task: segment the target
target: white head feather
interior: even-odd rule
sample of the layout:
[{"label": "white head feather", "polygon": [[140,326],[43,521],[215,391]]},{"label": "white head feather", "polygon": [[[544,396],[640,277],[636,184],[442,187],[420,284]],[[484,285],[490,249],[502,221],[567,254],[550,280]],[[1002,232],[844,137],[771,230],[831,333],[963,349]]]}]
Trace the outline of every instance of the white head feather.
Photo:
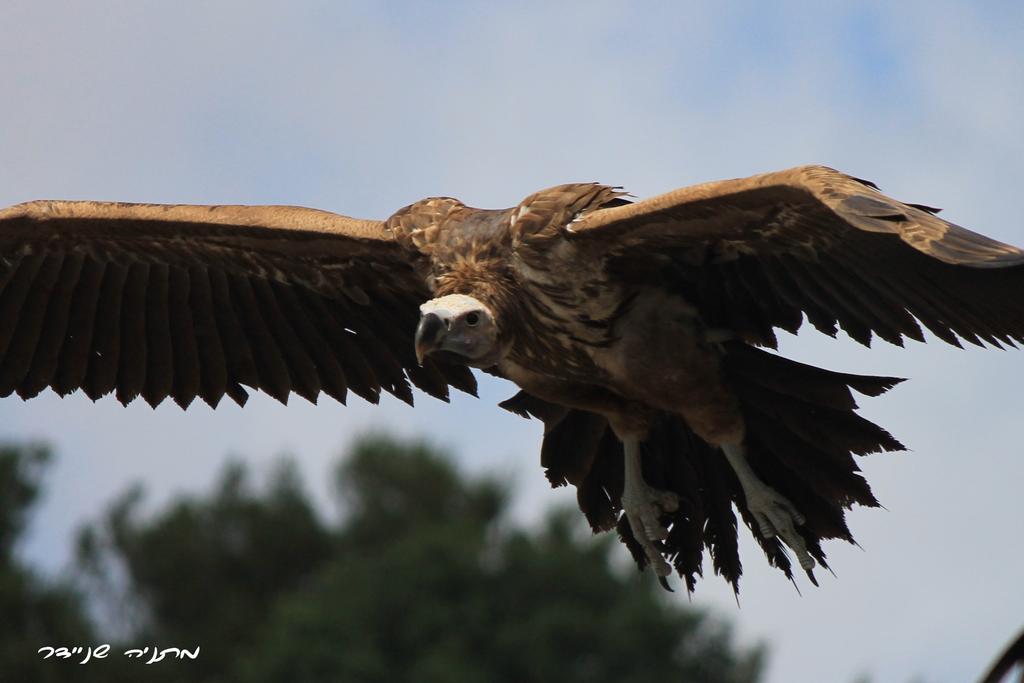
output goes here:
[{"label": "white head feather", "polygon": [[487,307],[478,300],[470,296],[462,294],[450,294],[426,302],[420,306],[420,311],[423,315],[441,310],[445,311],[453,317],[457,317],[466,311],[486,309]]}]

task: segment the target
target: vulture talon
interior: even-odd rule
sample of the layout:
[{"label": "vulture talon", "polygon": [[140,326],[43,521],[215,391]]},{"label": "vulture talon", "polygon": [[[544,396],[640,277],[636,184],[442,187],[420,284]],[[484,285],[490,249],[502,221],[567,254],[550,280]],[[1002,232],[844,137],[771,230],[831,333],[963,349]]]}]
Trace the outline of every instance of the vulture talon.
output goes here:
[{"label": "vulture talon", "polygon": [[778,536],[796,555],[800,565],[806,571],[813,569],[816,563],[807,550],[806,543],[795,527],[805,523],[805,518],[796,509],[789,500],[768,486],[762,484],[747,494],[747,508],[758,522],[763,538],[768,539]]},{"label": "vulture talon", "polygon": [[635,439],[626,439],[624,443],[625,455],[625,474],[622,505],[635,539],[642,547],[649,563],[659,579],[671,575],[672,568],[655,545],[655,541],[665,540],[668,535],[668,530],[660,521],[661,514],[678,510],[679,500],[677,495],[669,491],[656,489],[648,485],[644,479],[641,472],[639,441]]},{"label": "vulture talon", "polygon": [[815,561],[808,551],[805,541],[796,528],[806,522],[805,518],[788,499],[762,481],[755,475],[746,458],[745,449],[742,444],[723,444],[722,450],[736,474],[744,493],[748,510],[757,522],[762,538],[769,539],[777,537],[794,552],[801,567],[808,572],[816,566]]}]

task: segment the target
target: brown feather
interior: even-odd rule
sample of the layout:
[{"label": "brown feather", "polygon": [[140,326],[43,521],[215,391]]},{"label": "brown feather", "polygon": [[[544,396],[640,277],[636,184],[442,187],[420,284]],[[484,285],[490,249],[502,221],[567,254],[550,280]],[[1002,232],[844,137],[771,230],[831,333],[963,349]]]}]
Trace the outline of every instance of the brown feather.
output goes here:
[{"label": "brown feather", "polygon": [[63,396],[83,386],[85,381],[96,324],[96,317],[106,265],[87,256],[84,261],[78,284],[75,290],[70,309],[65,341],[61,350],[57,368],[51,385],[58,394]]},{"label": "brown feather", "polygon": [[452,363],[441,360],[432,360],[428,361],[439,371],[449,385],[473,397],[478,397],[478,387],[476,379],[471,369],[465,365],[458,363]]},{"label": "brown feather", "polygon": [[567,416],[570,411],[567,407],[542,400],[524,391],[519,391],[516,395],[498,404],[502,408],[527,419],[533,417],[541,420],[544,424],[545,433],[549,432]]},{"label": "brown feather", "polygon": [[34,253],[19,259],[13,266],[14,272],[10,274],[0,300],[0,360],[4,359],[17,329],[20,315],[37,273],[46,259],[46,255],[42,253]]},{"label": "brown feather", "polygon": [[748,423],[752,431],[756,432],[761,443],[773,453],[797,477],[803,482],[807,489],[838,510],[844,507],[850,507],[855,503],[870,507],[877,507],[878,503],[866,481],[860,474],[854,461],[843,462],[816,448],[814,444],[807,443],[756,407],[752,406],[748,413]]},{"label": "brown feather", "polygon": [[282,403],[287,404],[289,394],[292,388],[292,382],[288,369],[285,364],[283,351],[279,348],[257,301],[252,284],[248,277],[230,276],[229,281],[232,300],[238,303],[237,313],[245,336],[250,341],[259,381],[257,387]]},{"label": "brown feather", "polygon": [[880,301],[870,296],[870,290],[866,291],[858,276],[846,270],[841,264],[833,262],[826,253],[822,258],[820,264],[815,273],[816,279],[824,285],[833,296],[837,302],[869,327],[872,332],[887,341],[897,346],[903,346],[900,327],[893,324],[891,317],[886,315],[880,305]]},{"label": "brown feather", "polygon": [[8,254],[0,254],[0,295],[1,297],[7,285],[14,276],[24,256],[20,253],[17,252]]},{"label": "brown feather", "polygon": [[[935,311],[942,324],[961,339],[980,347],[985,345],[975,332],[974,325],[971,321],[971,315],[950,292],[945,292],[935,287],[925,267],[925,263],[915,260],[901,265],[912,273],[911,278],[901,273],[900,280],[905,289],[912,290],[918,297],[927,301]],[[884,252],[880,257],[885,258]]]},{"label": "brown feather", "polygon": [[145,387],[148,349],[146,306],[150,267],[148,263],[136,262],[131,265],[125,282],[120,315],[120,356],[117,374],[116,394],[117,400],[126,405],[137,397]]},{"label": "brown feather", "polygon": [[283,352],[289,375],[292,381],[292,390],[315,404],[320,390],[320,380],[315,366],[303,345],[282,313],[275,292],[268,281],[253,277],[250,281],[263,319],[277,343],[277,347]]},{"label": "brown feather", "polygon": [[65,341],[73,295],[81,274],[85,255],[79,253],[69,255],[65,260],[60,273],[46,305],[45,319],[27,373],[19,383],[17,390],[20,397],[26,399],[36,396],[49,385],[56,371],[62,347]]},{"label": "brown feather", "polygon": [[190,300],[191,280],[189,271],[181,266],[172,266],[169,273],[168,304],[168,318],[171,332],[170,337],[173,353],[173,382],[171,393],[176,403],[184,409],[194,400],[201,390],[201,367]]},{"label": "brown feather", "polygon": [[787,255],[781,259],[788,271],[806,295],[813,299],[822,307],[835,315],[840,328],[856,341],[866,346],[871,344],[872,331],[869,324],[848,307],[850,303],[837,293],[827,278],[823,277],[823,269]]},{"label": "brown feather", "polygon": [[275,289],[280,308],[315,364],[316,371],[324,391],[337,400],[343,402],[348,391],[344,373],[328,343],[317,328],[311,321],[305,307],[291,286],[276,284]]},{"label": "brown feather", "polygon": [[[743,378],[772,391],[803,398],[814,403],[840,409],[855,409],[857,405],[846,382],[836,382],[815,367],[762,351],[745,344],[728,344],[726,348],[727,367],[734,376]],[[773,360],[766,362],[763,357],[770,355]]]},{"label": "brown feather", "polygon": [[145,316],[147,333],[145,382],[142,392],[143,399],[154,408],[170,394],[174,383],[174,372],[172,343],[168,308],[169,276],[169,267],[164,264],[155,264],[150,267]]},{"label": "brown feather", "polygon": [[27,374],[43,328],[51,295],[57,285],[64,261],[63,254],[48,254],[40,266],[25,297],[18,317],[17,326],[0,366],[0,396],[7,396],[18,386]]},{"label": "brown feather", "polygon": [[621,486],[616,488],[616,477],[621,477],[621,472],[617,472],[614,466],[617,461],[621,463],[622,453],[621,445],[609,428],[605,430],[602,438],[593,457],[593,466],[577,490],[577,501],[589,524],[595,532],[607,531],[615,528],[618,521],[618,512],[621,508]]},{"label": "brown feather", "polygon": [[[791,273],[787,271],[786,266],[776,255],[768,255],[760,261],[762,270],[773,289],[791,306],[803,311],[809,321],[818,331],[831,337],[836,337],[838,331],[836,315],[825,307],[814,297],[807,294],[795,280]],[[726,301],[721,305],[727,305]]]},{"label": "brown feather", "polygon": [[412,391],[401,366],[392,354],[386,352],[384,344],[374,333],[371,327],[364,322],[361,317],[353,316],[348,321],[347,327],[352,329],[356,333],[350,336],[351,341],[362,350],[362,355],[373,370],[374,374],[380,382],[381,388],[411,406],[414,401]]},{"label": "brown feather", "polygon": [[943,292],[942,301],[946,317],[957,319],[959,324],[993,346],[1000,347],[999,339],[1008,344],[1013,342],[1005,334],[1015,332],[1019,335],[1024,328],[1020,323],[1024,307],[1012,307],[1017,301],[1017,297],[1010,296],[1007,301],[1007,293],[1015,291],[1016,283],[1012,278],[1007,278],[1012,272],[987,269],[978,272],[975,276],[967,277],[965,271],[940,263],[918,258],[913,272],[919,272],[925,285],[939,292]]},{"label": "brown feather", "polygon": [[691,448],[702,450],[692,459],[698,471],[705,493],[704,508],[707,520],[704,531],[704,544],[711,555],[714,572],[721,576],[738,592],[738,583],[742,570],[738,549],[738,524],[733,509],[733,500],[741,496],[739,485],[724,458],[719,456],[706,444],[692,435]]},{"label": "brown feather", "polygon": [[603,417],[586,411],[571,410],[551,428],[546,428],[541,453],[541,464],[545,469],[546,476],[553,486],[560,486],[570,483],[578,486],[590,471],[600,442],[607,428],[607,422]]},{"label": "brown feather", "polygon": [[[260,373],[257,369],[256,354],[250,339],[243,327],[241,313],[242,305],[239,299],[232,294],[233,288],[226,275],[221,270],[209,269],[207,272],[217,326],[217,332],[221,340],[228,372],[227,392],[233,385],[236,396],[242,384],[257,389],[261,388]],[[248,396],[242,389],[241,396]]]},{"label": "brown feather", "polygon": [[904,296],[904,303],[897,303],[902,295],[892,288],[886,286],[883,278],[863,278],[856,271],[863,271],[861,266],[864,262],[857,250],[851,249],[845,256],[846,265],[828,254],[822,257],[822,263],[835,277],[844,280],[846,289],[866,305],[871,305],[875,314],[883,319],[886,327],[894,331],[896,338],[887,340],[899,346],[903,345],[899,335],[906,336],[916,341],[925,342],[923,333],[914,317],[907,310],[910,304]]},{"label": "brown feather", "polygon": [[309,294],[305,296],[306,303],[310,306],[319,322],[327,334],[328,340],[335,352],[336,356],[344,371],[350,390],[368,402],[375,404],[379,402],[381,383],[355,340],[355,333],[346,329],[338,320],[348,318],[348,310],[339,302],[331,302],[332,307],[324,300],[313,294]]},{"label": "brown feather", "polygon": [[773,286],[761,263],[752,259],[737,259],[736,266],[738,271],[737,276],[743,283],[751,301],[760,306],[764,312],[764,319],[767,324],[776,326],[792,334],[796,334],[801,326],[803,318],[800,307],[789,302],[784,293],[776,290]]},{"label": "brown feather", "polygon": [[[206,268],[194,267],[189,270],[189,294],[188,307],[191,313],[199,371],[199,395],[210,407],[216,407],[227,389],[228,379],[228,367],[216,317],[210,276]],[[226,315],[229,311],[220,308],[220,314]]]},{"label": "brown feather", "polygon": [[121,314],[125,288],[130,270],[129,267],[109,262],[106,267],[99,297],[91,352],[85,381],[82,386],[88,397],[94,401],[115,390],[120,362]]}]

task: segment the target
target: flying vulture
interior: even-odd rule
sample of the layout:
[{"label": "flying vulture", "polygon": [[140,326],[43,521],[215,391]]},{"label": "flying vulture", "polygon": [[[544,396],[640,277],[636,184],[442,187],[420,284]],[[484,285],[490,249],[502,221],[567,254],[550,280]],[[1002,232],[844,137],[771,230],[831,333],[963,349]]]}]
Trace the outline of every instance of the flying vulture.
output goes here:
[{"label": "flying vulture", "polygon": [[674,568],[692,591],[707,548],[715,571],[736,587],[740,572],[735,507],[773,565],[792,578],[791,554],[813,582],[814,565],[827,567],[823,539],[853,540],[843,513],[854,504],[879,505],[852,456],[903,448],[888,432],[857,414],[853,392],[877,397],[901,379],[832,372],[775,354],[775,329],[796,332],[804,320],[831,337],[840,329],[865,346],[876,336],[895,344],[924,339],[922,327],[949,344],[1010,345],[1024,341],[1024,252],[942,220],[933,208],[889,199],[872,184],[819,165],[693,186],[634,203],[619,188],[593,183],[567,184],[536,192],[509,210],[476,210],[449,196],[419,200],[383,221],[359,220],[318,210],[285,206],[197,206],[38,200],[0,210],[0,395],[34,396],[49,386],[61,396],[80,389],[93,400],[112,393],[125,405],[140,395],[153,407],[169,397],[184,408],[197,397],[214,407],[225,395],[242,405],[253,388],[286,403],[292,391],[314,402],[322,391],[344,403],[349,392],[376,403],[382,390],[412,404],[411,385],[445,401],[451,387],[475,394],[474,367],[511,381],[521,390],[500,406],[545,424],[541,461],[552,485],[574,484],[580,508],[595,531],[615,529],[641,568],[649,565],[664,584]]}]

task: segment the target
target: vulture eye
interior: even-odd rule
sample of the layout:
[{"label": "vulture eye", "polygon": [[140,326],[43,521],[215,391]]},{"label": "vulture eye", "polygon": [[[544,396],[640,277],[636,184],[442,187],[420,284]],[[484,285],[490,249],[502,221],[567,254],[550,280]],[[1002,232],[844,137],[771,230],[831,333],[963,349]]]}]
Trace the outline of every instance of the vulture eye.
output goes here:
[{"label": "vulture eye", "polygon": [[480,317],[478,313],[474,312],[470,312],[465,319],[467,325],[471,327],[475,326],[479,323]]}]

